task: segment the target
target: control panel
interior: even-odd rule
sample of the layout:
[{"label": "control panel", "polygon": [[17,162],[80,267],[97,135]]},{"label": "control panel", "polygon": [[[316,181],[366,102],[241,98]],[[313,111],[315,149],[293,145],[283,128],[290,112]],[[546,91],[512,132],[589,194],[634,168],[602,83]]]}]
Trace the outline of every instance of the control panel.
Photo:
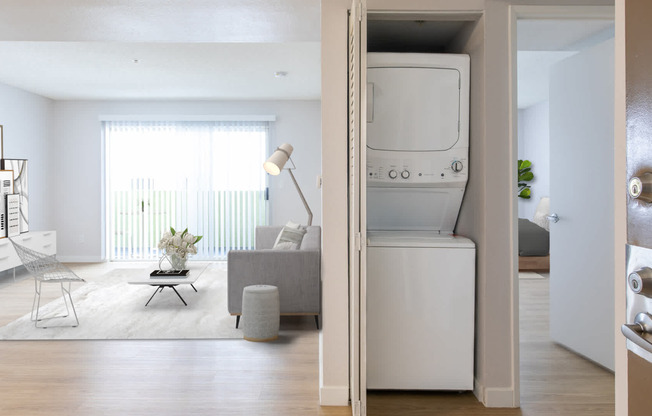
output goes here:
[{"label": "control panel", "polygon": [[367,163],[367,182],[369,186],[399,186],[403,185],[426,186],[441,186],[454,183],[466,182],[468,177],[468,169],[467,148],[439,152],[368,152]]}]

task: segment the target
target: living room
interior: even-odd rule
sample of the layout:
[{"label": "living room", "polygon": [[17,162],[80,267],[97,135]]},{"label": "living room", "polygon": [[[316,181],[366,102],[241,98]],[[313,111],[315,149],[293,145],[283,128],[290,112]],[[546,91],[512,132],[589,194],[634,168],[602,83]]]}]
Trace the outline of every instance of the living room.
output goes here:
[{"label": "living room", "polygon": [[[134,29],[153,16],[137,19],[121,12],[131,9],[126,5],[113,16],[124,20],[114,26],[108,15],[103,16],[101,25],[84,15],[51,14],[47,7],[34,6],[30,17],[14,25],[4,25],[1,45],[6,59],[14,61],[13,71],[26,75],[43,88],[55,87],[68,96],[39,92],[5,77],[0,86],[0,123],[3,127],[4,157],[29,159],[29,231],[56,230],[58,259],[67,262],[84,263],[108,260],[105,221],[105,154],[100,121],[108,116],[189,118],[198,117],[274,117],[269,123],[269,155],[281,143],[291,143],[295,149],[292,158],[297,168],[295,174],[314,215],[313,225],[321,224],[321,200],[317,180],[321,170],[319,2],[296,1],[252,10],[214,10],[211,5],[202,6],[204,13],[196,8],[184,19],[170,11],[152,17],[161,23],[134,35]],[[306,223],[306,213],[290,177],[284,173],[269,180],[268,224],[284,224],[290,220]],[[167,67],[171,71],[184,67],[196,87],[198,67],[209,70],[208,76],[222,82],[197,94],[184,95],[176,81],[156,76]],[[137,92],[108,88],[108,95],[90,96],[93,84],[104,81],[111,85],[121,80],[124,72],[141,71],[133,85]],[[108,61],[94,61],[102,52],[92,53],[86,48],[124,52],[124,67],[116,69],[115,54]],[[318,372],[316,343],[312,340],[309,348]],[[31,6],[24,2],[15,2],[17,14]],[[306,331],[316,338],[314,323],[310,317]],[[196,61],[186,61],[193,43],[196,50]],[[158,52],[135,56],[134,51],[148,51],[148,44]],[[30,288],[24,313],[28,313],[34,287]],[[80,313],[80,327],[93,325]],[[316,374],[313,378],[314,395],[319,393]],[[45,49],[42,61],[35,60],[37,51]],[[89,78],[80,77],[80,71],[90,71]],[[8,271],[3,278],[11,283],[12,275]],[[142,292],[144,305],[150,293]],[[275,72],[287,72],[286,76],[275,76]],[[210,12],[214,19],[205,19]],[[271,15],[279,18],[272,23]],[[80,95],[74,96],[73,86]],[[153,61],[157,67],[148,67]]]}]

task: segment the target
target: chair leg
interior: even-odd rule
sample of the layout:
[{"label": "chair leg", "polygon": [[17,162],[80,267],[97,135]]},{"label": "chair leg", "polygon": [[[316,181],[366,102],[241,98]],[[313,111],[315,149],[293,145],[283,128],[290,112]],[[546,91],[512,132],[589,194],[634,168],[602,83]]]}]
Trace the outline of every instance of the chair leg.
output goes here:
[{"label": "chair leg", "polygon": [[236,323],[235,327],[236,329],[238,328],[241,316],[242,315],[236,315]]},{"label": "chair leg", "polygon": [[[72,308],[76,323],[69,326],[74,327],[78,327],[79,322],[71,295],[71,282],[68,282],[68,288],[66,289],[62,281],[60,284],[60,289],[61,287],[63,301],[66,306],[67,313],[64,315],[49,316],[45,318],[39,318],[40,302],[41,296],[42,282],[35,280],[35,295],[33,303],[31,318],[35,323],[35,327],[44,329],[48,326],[39,326],[38,323],[42,321],[59,318],[67,318],[70,314],[70,308]],[[70,301],[70,307],[68,304]]]},{"label": "chair leg", "polygon": [[[61,282],[60,285],[63,300],[66,307],[66,315],[62,316],[65,317],[66,317],[70,315],[70,310],[68,304],[68,302],[65,295],[66,295],[66,290],[65,290],[63,282]],[[69,291],[70,287],[70,283],[69,282],[68,295],[70,295]]]},{"label": "chair leg", "polygon": [[319,315],[316,315],[314,316],[315,320],[316,326],[318,330],[320,329],[319,320]]},{"label": "chair leg", "polygon": [[38,321],[38,314],[40,303],[41,282],[40,282],[35,279],[34,278],[35,287],[35,291],[32,308],[31,315],[31,320],[35,322],[35,326],[38,327],[37,323]]},{"label": "chair leg", "polygon": [[[68,290],[64,289],[63,284],[62,282],[62,292],[63,290],[67,294],[70,301],[70,305],[73,311],[76,322],[76,324],[71,326],[76,328],[79,324],[79,322],[71,295],[71,290],[70,292],[71,286],[71,282],[68,282]],[[68,308],[67,303],[66,304],[67,310]],[[64,303],[65,301],[65,295],[64,297]],[[69,310],[68,310],[68,314],[69,314]]]}]

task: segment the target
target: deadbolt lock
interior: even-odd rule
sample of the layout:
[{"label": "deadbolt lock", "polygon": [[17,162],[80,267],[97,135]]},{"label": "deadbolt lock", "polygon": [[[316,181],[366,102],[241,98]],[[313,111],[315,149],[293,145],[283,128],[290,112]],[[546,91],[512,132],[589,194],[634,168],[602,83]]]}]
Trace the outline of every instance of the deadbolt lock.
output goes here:
[{"label": "deadbolt lock", "polygon": [[632,177],[629,182],[628,186],[628,190],[629,194],[632,198],[641,200],[647,202],[652,202],[652,173],[647,172],[637,177]]}]

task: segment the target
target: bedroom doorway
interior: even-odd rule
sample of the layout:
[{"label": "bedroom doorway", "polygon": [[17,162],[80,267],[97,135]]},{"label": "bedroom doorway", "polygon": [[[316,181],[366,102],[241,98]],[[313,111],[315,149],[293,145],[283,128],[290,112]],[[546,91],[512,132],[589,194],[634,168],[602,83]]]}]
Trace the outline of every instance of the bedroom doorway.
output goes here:
[{"label": "bedroom doorway", "polygon": [[[613,149],[613,7],[566,8],[552,7],[517,7],[515,21],[517,37],[512,56],[516,56],[518,108],[513,145],[518,149],[517,158],[531,160],[534,176],[531,200],[518,200],[519,222],[537,223],[550,229],[550,266],[542,262],[519,267],[518,296],[522,306],[536,304],[536,316],[523,313],[520,317],[521,395],[527,395],[530,388],[544,389],[552,394],[577,392],[572,385],[559,386],[559,375],[533,378],[532,369],[545,370],[550,359],[563,357],[564,368],[573,368],[572,374],[563,373],[567,379],[589,378],[600,386],[605,394],[596,399],[600,406],[613,407],[613,307],[613,234]],[[587,320],[586,314],[597,312],[599,331],[578,330],[577,324]],[[546,216],[556,214],[559,222],[546,221]],[[586,213],[589,206],[600,207],[595,213]],[[606,231],[597,242],[596,230]],[[547,196],[550,209],[545,210]]]}]

